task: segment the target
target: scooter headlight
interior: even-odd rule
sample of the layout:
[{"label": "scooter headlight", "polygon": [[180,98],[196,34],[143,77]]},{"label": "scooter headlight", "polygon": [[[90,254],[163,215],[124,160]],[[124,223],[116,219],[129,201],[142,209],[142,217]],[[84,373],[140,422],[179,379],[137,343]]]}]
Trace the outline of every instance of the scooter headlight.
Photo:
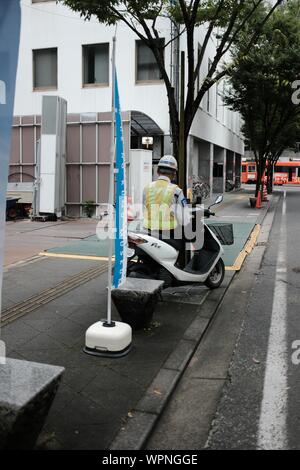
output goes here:
[{"label": "scooter headlight", "polygon": [[134,257],[135,255],[135,249],[131,248],[127,248],[127,258],[129,259]]},{"label": "scooter headlight", "polygon": [[139,245],[142,244],[147,243],[147,241],[140,237],[136,235],[132,234],[128,235],[128,245],[130,248],[134,248]]}]

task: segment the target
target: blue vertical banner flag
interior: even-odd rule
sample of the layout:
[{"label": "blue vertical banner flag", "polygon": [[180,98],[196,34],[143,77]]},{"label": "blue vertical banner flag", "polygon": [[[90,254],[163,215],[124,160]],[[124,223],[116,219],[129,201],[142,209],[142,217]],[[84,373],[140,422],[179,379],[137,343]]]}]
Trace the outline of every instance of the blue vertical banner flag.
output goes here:
[{"label": "blue vertical banner flag", "polygon": [[123,132],[121,112],[120,99],[118,85],[117,74],[115,73],[114,93],[115,113],[115,141],[116,165],[115,169],[116,177],[116,205],[115,218],[116,222],[115,239],[115,260],[113,286],[115,288],[119,287],[126,279],[127,263],[127,202],[126,179],[126,166],[124,149]]},{"label": "blue vertical banner flag", "polygon": [[11,140],[16,76],[19,46],[21,15],[19,0],[0,0],[0,312],[1,310],[1,298],[4,250],[5,219],[6,217],[6,195],[8,179],[8,171],[10,155]]}]

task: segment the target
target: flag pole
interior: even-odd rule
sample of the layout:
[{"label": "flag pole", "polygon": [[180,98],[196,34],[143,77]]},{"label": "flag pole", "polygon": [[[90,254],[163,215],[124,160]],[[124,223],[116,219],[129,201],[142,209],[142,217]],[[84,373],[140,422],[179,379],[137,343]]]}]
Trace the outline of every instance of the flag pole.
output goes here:
[{"label": "flag pole", "polygon": [[114,226],[114,212],[113,208],[114,200],[114,171],[115,149],[115,77],[116,73],[115,66],[116,44],[116,33],[113,38],[112,65],[112,116],[111,139],[111,150],[110,173],[109,196],[109,228],[108,232],[109,236],[108,259],[108,287],[107,310],[107,323],[110,324],[112,323],[111,316],[111,301],[112,279],[112,259],[114,232],[113,228]]},{"label": "flag pole", "polygon": [[[122,247],[117,247],[115,230],[114,225],[119,230],[119,226],[115,221],[114,213],[115,183],[115,156],[118,163],[120,159],[117,155],[118,150],[122,152],[122,145],[117,145],[117,141],[122,135],[122,130],[118,123],[120,119],[119,100],[119,96],[117,86],[117,78],[115,62],[116,62],[116,31],[113,40],[112,63],[112,112],[111,145],[110,177],[109,196],[108,249],[108,277],[107,300],[107,319],[99,321],[90,326],[86,332],[84,352],[93,356],[106,357],[122,357],[128,354],[131,349],[132,339],[132,330],[130,326],[125,323],[118,321],[112,321],[111,315],[112,295],[112,288],[119,285],[117,281],[112,282],[112,264],[113,244],[115,244],[115,258],[122,253]],[[118,113],[115,111],[118,107]]]}]

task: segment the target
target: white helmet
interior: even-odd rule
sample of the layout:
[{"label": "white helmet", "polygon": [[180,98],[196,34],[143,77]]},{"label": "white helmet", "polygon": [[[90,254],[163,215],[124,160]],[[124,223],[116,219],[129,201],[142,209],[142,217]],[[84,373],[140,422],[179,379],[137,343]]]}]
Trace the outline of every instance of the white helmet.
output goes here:
[{"label": "white helmet", "polygon": [[164,155],[160,160],[158,164],[158,168],[163,168],[174,171],[178,171],[178,167],[177,160],[171,155]]}]

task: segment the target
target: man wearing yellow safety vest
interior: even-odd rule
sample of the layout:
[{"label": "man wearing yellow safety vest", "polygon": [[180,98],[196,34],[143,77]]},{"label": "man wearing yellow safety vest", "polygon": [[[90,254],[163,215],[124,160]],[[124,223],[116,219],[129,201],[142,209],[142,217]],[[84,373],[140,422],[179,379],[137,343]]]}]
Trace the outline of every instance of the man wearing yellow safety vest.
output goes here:
[{"label": "man wearing yellow safety vest", "polygon": [[187,201],[182,190],[176,185],[171,182],[175,180],[178,169],[177,161],[172,155],[165,155],[160,160],[158,166],[158,179],[145,187],[143,200],[144,206],[144,220],[143,224],[145,229],[154,236],[158,237],[169,243],[179,250],[183,247],[184,240],[182,228],[190,223],[190,214]]}]

